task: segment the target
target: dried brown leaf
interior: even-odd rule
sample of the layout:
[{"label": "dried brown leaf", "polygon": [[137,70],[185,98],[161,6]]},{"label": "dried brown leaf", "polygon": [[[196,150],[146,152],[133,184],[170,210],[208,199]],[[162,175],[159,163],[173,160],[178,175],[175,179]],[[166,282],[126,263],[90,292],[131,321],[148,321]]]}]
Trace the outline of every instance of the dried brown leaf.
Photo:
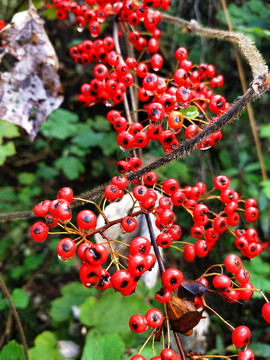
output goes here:
[{"label": "dried brown leaf", "polygon": [[33,141],[37,133],[43,120],[45,120],[51,112],[59,107],[63,100],[61,84],[57,74],[58,62],[54,49],[43,27],[43,21],[39,16],[33,5],[29,10],[15,14],[10,24],[0,31],[0,118],[13,123],[24,128],[29,135],[30,139]]},{"label": "dried brown leaf", "polygon": [[188,312],[187,312],[178,319],[173,321],[172,322],[172,329],[178,332],[182,333],[186,333],[193,329],[199,322],[201,320],[203,311],[200,312],[196,311],[190,311]]}]

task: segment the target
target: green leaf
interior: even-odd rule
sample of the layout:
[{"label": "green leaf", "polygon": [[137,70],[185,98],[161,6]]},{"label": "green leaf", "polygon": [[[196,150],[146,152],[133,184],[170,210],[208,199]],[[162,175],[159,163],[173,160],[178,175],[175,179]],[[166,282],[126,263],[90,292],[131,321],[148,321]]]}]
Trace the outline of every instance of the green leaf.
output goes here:
[{"label": "green leaf", "polygon": [[81,284],[77,282],[73,282],[61,288],[61,292],[63,296],[59,298],[52,301],[51,304],[52,306],[50,311],[50,315],[55,322],[61,322],[69,319],[72,315],[71,307],[75,305],[79,306],[88,298],[90,294],[94,295],[98,292],[97,289],[93,289],[89,290]]},{"label": "green leaf", "polygon": [[60,354],[58,346],[56,337],[53,333],[48,331],[45,331],[36,337],[35,342],[35,346],[29,350],[29,352],[30,360],[64,360],[65,358]]},{"label": "green leaf", "polygon": [[[80,320],[84,325],[93,327],[102,334],[110,334],[117,333],[124,340],[126,344],[131,345],[134,341],[134,334],[130,332],[129,325],[130,314],[138,313],[145,314],[150,308],[149,304],[145,302],[145,300],[135,294],[128,297],[123,297],[120,293],[116,293],[112,291],[103,292],[101,297],[97,299],[93,297],[88,298],[81,306]],[[121,321],[119,321],[119,309],[121,309]],[[113,326],[109,325],[113,323]]]},{"label": "green leaf", "polygon": [[12,141],[8,141],[8,142],[2,145],[0,145],[0,165],[2,165],[4,164],[7,157],[11,156],[16,154],[16,149],[14,143]]},{"label": "green leaf", "polygon": [[88,132],[88,133],[81,135],[79,135],[75,137],[72,139],[72,143],[77,144],[84,148],[93,147],[103,144],[104,144],[104,138],[103,134],[94,132]]},{"label": "green leaf", "polygon": [[12,300],[16,308],[20,308],[23,309],[27,307],[29,303],[29,295],[23,290],[19,288],[15,288],[17,289],[14,289],[11,295]]},{"label": "green leaf", "polygon": [[260,130],[260,136],[264,138],[269,138],[270,140],[270,124],[266,124],[262,125],[262,126]]},{"label": "green leaf", "polygon": [[18,344],[15,340],[13,340],[4,346],[0,354],[0,360],[25,360],[25,356],[23,346]]},{"label": "green leaf", "polygon": [[29,185],[33,184],[36,180],[36,177],[34,173],[25,172],[21,172],[18,176],[19,183],[23,185]]},{"label": "green leaf", "polygon": [[34,270],[38,267],[43,264],[45,256],[45,254],[41,253],[37,253],[39,254],[32,254],[25,257],[24,262],[24,266],[25,268],[30,270]]},{"label": "green leaf", "polygon": [[182,114],[186,117],[193,119],[197,118],[199,114],[198,108],[196,106],[192,105],[190,105],[187,109],[183,110],[181,110]]},{"label": "green leaf", "polygon": [[165,167],[159,169],[159,171],[166,175],[166,178],[177,178],[180,174],[181,178],[181,181],[186,182],[190,179],[189,168],[186,163],[182,162],[180,161],[182,160],[176,160],[176,161],[170,164],[165,168]]},{"label": "green leaf", "polygon": [[47,166],[43,164],[39,164],[39,167],[36,173],[36,176],[43,179],[47,181],[51,180],[59,174],[59,170],[49,166]]},{"label": "green leaf", "polygon": [[268,358],[269,360],[270,356],[270,345],[263,343],[255,342],[251,342],[249,346],[249,347],[254,353],[255,357],[259,357]]},{"label": "green leaf", "polygon": [[63,140],[68,138],[77,134],[77,123],[79,119],[78,115],[69,111],[60,108],[54,111],[49,117],[47,121],[42,123],[40,130],[44,136],[58,139]]},{"label": "green leaf", "polygon": [[125,346],[124,342],[121,339],[117,334],[110,334],[112,335],[107,335],[96,338],[92,338],[91,340],[87,342],[84,348],[81,360],[106,360],[110,359],[117,360],[122,360],[124,352]]},{"label": "green leaf", "polygon": [[84,166],[79,159],[73,156],[69,156],[67,157],[62,157],[56,160],[54,164],[56,168],[63,171],[63,172],[66,176],[68,179],[73,180],[77,179],[82,172],[84,172],[85,168]]},{"label": "green leaf", "polygon": [[0,144],[3,138],[7,138],[11,139],[12,138],[17,137],[20,135],[18,129],[18,127],[12,123],[9,122],[4,120],[0,120]]},{"label": "green leaf", "polygon": [[264,180],[266,181],[261,181],[260,184],[262,186],[262,190],[268,199],[270,199],[270,180]]},{"label": "green leaf", "polygon": [[119,149],[116,139],[116,137],[115,133],[109,133],[107,134],[106,135],[106,144],[105,146],[101,146],[102,153],[106,156],[108,156],[112,154]]},{"label": "green leaf", "polygon": [[99,132],[105,132],[110,130],[111,129],[111,125],[110,124],[104,116],[96,116],[94,120],[92,125],[94,129],[98,131]]}]

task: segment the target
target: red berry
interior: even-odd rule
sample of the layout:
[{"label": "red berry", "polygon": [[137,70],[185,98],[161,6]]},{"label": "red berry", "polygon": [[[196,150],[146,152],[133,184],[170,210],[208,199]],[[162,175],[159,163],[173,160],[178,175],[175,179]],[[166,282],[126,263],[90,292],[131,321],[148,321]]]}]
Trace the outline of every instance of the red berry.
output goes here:
[{"label": "red berry", "polygon": [[129,216],[125,216],[127,217],[124,217],[121,224],[124,231],[129,232],[133,232],[137,227],[137,220],[133,217]]},{"label": "red berry", "polygon": [[194,246],[191,244],[186,244],[183,249],[184,250],[183,252],[183,256],[186,261],[191,262],[195,259],[196,254]]},{"label": "red berry", "polygon": [[137,314],[136,314],[132,316],[131,317],[129,321],[129,326],[132,331],[137,333],[141,333],[145,331],[146,331],[147,327],[147,323],[146,319],[143,315]]},{"label": "red berry", "polygon": [[240,348],[249,344],[251,335],[251,332],[249,328],[243,325],[236,327],[232,334],[232,341],[235,346]]},{"label": "red berry", "polygon": [[242,267],[242,262],[240,258],[236,255],[234,254],[230,254],[228,255],[227,255],[224,261],[225,268],[229,271],[229,272],[234,273],[238,272]]},{"label": "red berry", "polygon": [[165,287],[171,290],[177,289],[181,284],[183,279],[183,275],[181,271],[175,268],[170,268],[166,270],[165,271],[162,275],[162,282],[164,286]]},{"label": "red berry", "polygon": [[96,265],[102,265],[107,259],[109,255],[109,253],[107,249],[104,245],[100,244],[93,244],[92,246],[87,248],[84,253],[85,255],[86,260],[91,264]]},{"label": "red berry", "polygon": [[202,258],[207,256],[209,249],[208,251],[208,246],[204,240],[197,240],[194,246],[195,252],[198,257]]},{"label": "red berry", "polygon": [[168,179],[164,181],[163,185],[163,189],[165,193],[170,194],[170,195],[174,193],[178,190],[179,186],[179,184],[177,180],[172,178],[170,179]]},{"label": "red berry", "polygon": [[262,308],[262,315],[265,321],[269,323],[270,323],[270,302],[268,302],[264,304]]},{"label": "red berry", "polygon": [[45,217],[48,213],[50,209],[50,205],[51,201],[49,200],[45,200],[43,201],[42,201],[34,207],[33,212],[34,210],[35,215],[42,217]]},{"label": "red berry", "polygon": [[79,212],[77,216],[77,221],[78,227],[79,229],[88,230],[93,229],[96,227],[97,219],[96,215],[90,210],[83,210]]},{"label": "red berry", "polygon": [[156,300],[160,302],[161,303],[165,303],[169,301],[171,299],[172,295],[172,290],[170,290],[164,287],[160,287],[162,288],[156,292],[155,296]]},{"label": "red berry", "polygon": [[109,202],[112,202],[118,199],[119,197],[119,188],[115,185],[112,184],[107,186],[106,187],[104,192],[105,196]]},{"label": "red berry", "polygon": [[73,257],[76,251],[76,245],[74,241],[72,239],[68,238],[63,238],[62,241],[61,239],[57,245],[56,252],[57,250],[57,255],[58,255],[60,259],[69,259]]},{"label": "red berry", "polygon": [[168,348],[164,348],[161,352],[160,355],[162,360],[177,360],[177,358],[176,354],[172,349]]},{"label": "red berry", "polygon": [[83,263],[80,269],[79,275],[82,283],[87,285],[95,283],[99,281],[101,276],[102,269],[101,265],[94,265],[87,263]]},{"label": "red berry", "polygon": [[160,310],[156,309],[157,308],[152,308],[147,312],[145,316],[147,323],[149,327],[158,327],[162,325],[164,319],[163,315]]},{"label": "red berry", "polygon": [[109,288],[111,285],[111,277],[109,273],[109,272],[104,269],[102,269],[102,270],[99,282],[98,283],[95,287],[96,288],[100,290],[104,290]]},{"label": "red berry", "polygon": [[237,281],[242,285],[240,286],[244,285],[243,287],[245,287],[245,285],[249,280],[250,278],[250,274],[247,269],[242,268],[238,270],[235,273],[235,277],[236,281]]},{"label": "red berry", "polygon": [[156,237],[156,239],[157,245],[163,248],[168,248],[172,243],[172,236],[168,233],[162,233],[160,234]]},{"label": "red berry", "polygon": [[133,285],[134,281],[134,279],[130,273],[126,270],[119,270],[114,273],[111,278],[111,284],[113,288],[117,291],[122,291]]},{"label": "red berry", "polygon": [[227,189],[229,187],[230,183],[230,181],[228,177],[223,175],[218,175],[220,176],[215,177],[214,181],[214,185],[217,189],[222,191]]},{"label": "red berry", "polygon": [[41,222],[37,222],[33,224],[31,228],[31,235],[34,241],[40,242],[44,241],[47,237],[49,231],[48,227],[45,223]]},{"label": "red berry", "polygon": [[223,289],[225,290],[231,286],[231,279],[227,276],[223,274],[219,274],[221,275],[216,275],[213,279],[213,286],[217,289]]},{"label": "red berry", "polygon": [[246,351],[241,351],[238,355],[238,356],[237,360],[254,360],[254,354],[252,350],[248,349],[244,350]]}]

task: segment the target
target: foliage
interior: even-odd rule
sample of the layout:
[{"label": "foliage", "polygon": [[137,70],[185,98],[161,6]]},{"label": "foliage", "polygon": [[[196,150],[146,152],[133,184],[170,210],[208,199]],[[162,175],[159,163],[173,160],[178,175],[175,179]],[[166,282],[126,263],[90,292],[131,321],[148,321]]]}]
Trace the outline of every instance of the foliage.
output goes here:
[{"label": "foliage", "polygon": [[[59,351],[59,340],[72,340],[81,347],[76,359],[89,360],[95,359],[104,360],[109,352],[114,360],[129,359],[131,353],[137,352],[144,340],[142,336],[130,333],[127,326],[130,313],[145,313],[152,304],[149,299],[149,290],[143,287],[129,298],[120,298],[119,294],[105,293],[87,289],[78,283],[76,261],[71,264],[60,264],[55,257],[56,238],[47,246],[32,243],[29,234],[29,222],[24,219],[14,222],[1,223],[0,260],[1,271],[8,286],[13,300],[25,327],[31,360],[65,359]],[[65,89],[65,99],[63,107],[53,112],[42,126],[35,142],[31,143],[22,130],[10,123],[0,120],[0,158],[1,174],[0,200],[1,212],[29,210],[44,197],[50,198],[55,195],[55,189],[71,184],[77,194],[103,183],[116,173],[113,167],[116,158],[121,156],[117,146],[115,134],[105,118],[106,111],[105,107],[97,105],[89,111],[81,107],[73,97],[75,92],[79,92],[80,80],[89,78],[81,65],[71,65],[67,59],[68,48],[79,41],[80,36],[71,29],[62,27],[55,21],[55,10],[45,10],[48,32],[63,63],[60,73]],[[262,240],[269,239],[270,223],[268,210],[270,195],[270,180],[262,181],[259,162],[250,130],[246,113],[243,113],[240,121],[225,128],[222,141],[213,149],[203,153],[194,152],[183,159],[158,170],[159,176],[176,177],[185,186],[198,177],[211,187],[213,175],[220,173],[233,177],[232,187],[246,196],[257,198],[261,215],[258,230]],[[195,62],[206,61],[213,62],[224,75],[227,84],[223,90],[231,101],[241,93],[234,57],[231,54],[231,45],[203,40],[178,31],[173,31],[173,25],[163,30],[167,36],[164,47],[173,54],[176,46],[186,46]],[[263,1],[250,0],[230,3],[229,11],[235,30],[249,34],[256,42],[265,58],[269,58],[269,25],[270,5]],[[227,28],[222,9],[209,9],[207,2],[201,2],[197,11],[194,2],[184,2],[181,10],[179,1],[172,1],[172,12],[187,19],[198,16],[197,20],[211,27]],[[254,300],[243,309],[238,303],[234,305],[239,311],[237,316],[242,317],[244,312],[250,315],[250,323],[256,328],[261,328],[254,336],[251,348],[259,358],[269,358],[269,345],[262,342],[270,337],[270,329],[261,325],[261,321],[256,315],[261,305],[258,295],[254,293]],[[269,147],[270,127],[266,116],[269,104],[269,94],[265,94],[262,100],[254,103],[254,107],[267,171],[270,172],[270,161],[266,151]],[[263,288],[270,294],[269,265],[270,255],[266,253],[262,259],[257,258],[245,264],[256,287]],[[0,351],[0,360],[24,359],[23,347],[15,325],[11,326],[7,344]],[[213,317],[211,338],[217,349],[224,348],[228,341],[216,333],[223,328]],[[0,293],[0,333],[4,332],[9,312],[9,303]],[[227,237],[211,255],[213,262],[228,252],[233,241]],[[166,262],[173,264],[181,261],[179,254],[171,249],[165,257]],[[145,159],[148,163],[162,154],[154,144]],[[189,219],[179,214],[179,221],[185,232],[189,225]],[[151,357],[151,344],[146,346],[142,354]],[[198,274],[206,264],[202,259],[195,270]],[[223,306],[227,317],[232,316],[231,307]],[[189,108],[188,116],[192,118],[198,115]],[[168,69],[176,66],[172,61],[168,61]],[[13,4],[7,11],[11,17]],[[190,273],[191,269],[186,265],[185,272]],[[247,79],[250,71],[245,66]],[[120,303],[124,311],[119,314]],[[3,1],[5,7],[11,2]]]}]

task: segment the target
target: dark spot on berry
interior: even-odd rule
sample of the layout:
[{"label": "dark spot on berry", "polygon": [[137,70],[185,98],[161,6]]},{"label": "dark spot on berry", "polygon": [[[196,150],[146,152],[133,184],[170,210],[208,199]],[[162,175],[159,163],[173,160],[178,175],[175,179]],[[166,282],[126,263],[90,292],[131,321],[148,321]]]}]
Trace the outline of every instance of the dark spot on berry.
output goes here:
[{"label": "dark spot on berry", "polygon": [[41,233],[42,230],[40,228],[36,227],[34,230],[34,233],[37,234]]},{"label": "dark spot on berry", "polygon": [[64,243],[62,246],[62,250],[66,252],[68,252],[70,250],[70,246],[68,244]]}]

